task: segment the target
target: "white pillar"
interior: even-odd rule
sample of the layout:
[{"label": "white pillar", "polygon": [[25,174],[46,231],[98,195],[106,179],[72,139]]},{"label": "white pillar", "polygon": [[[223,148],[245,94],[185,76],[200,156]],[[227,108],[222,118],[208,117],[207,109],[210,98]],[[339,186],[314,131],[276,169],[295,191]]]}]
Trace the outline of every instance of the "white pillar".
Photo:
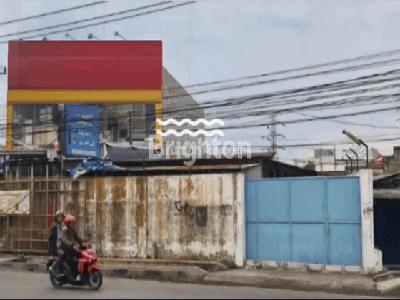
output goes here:
[{"label": "white pillar", "polygon": [[245,214],[245,175],[242,173],[236,175],[237,185],[237,200],[236,204],[237,220],[236,224],[237,237],[235,253],[235,265],[238,267],[243,267],[245,258],[245,226],[244,216]]},{"label": "white pillar", "polygon": [[374,240],[374,214],[373,183],[373,175],[372,170],[363,169],[357,173],[360,179],[361,208],[362,250],[362,268],[364,273],[368,274],[377,273],[382,271],[382,255],[381,250],[375,249]]}]

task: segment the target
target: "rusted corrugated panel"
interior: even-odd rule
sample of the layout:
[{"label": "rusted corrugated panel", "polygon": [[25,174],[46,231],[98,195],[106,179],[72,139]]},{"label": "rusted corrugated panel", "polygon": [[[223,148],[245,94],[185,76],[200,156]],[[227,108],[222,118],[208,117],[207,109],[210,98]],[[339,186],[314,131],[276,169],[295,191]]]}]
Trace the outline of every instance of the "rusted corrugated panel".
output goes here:
[{"label": "rusted corrugated panel", "polygon": [[97,249],[100,255],[111,257],[126,257],[170,259],[218,260],[233,264],[238,241],[237,237],[238,205],[241,195],[238,191],[237,174],[214,174],[210,175],[135,177],[94,178],[90,180],[95,186],[94,199],[86,199],[87,210],[90,211],[85,221],[87,230],[95,230],[96,236]]},{"label": "rusted corrugated panel", "polygon": [[86,224],[86,228],[95,231],[95,238],[97,249],[101,255],[111,257],[146,257],[145,247],[146,243],[146,230],[144,229],[146,225],[146,179],[139,177],[113,177],[111,178],[104,177],[91,179],[95,187],[94,201],[90,199],[89,207],[90,213],[87,217]]},{"label": "rusted corrugated panel", "polygon": [[218,260],[233,264],[236,249],[235,240],[236,225],[234,223],[238,193],[234,192],[236,175],[228,174],[215,174],[211,175],[172,176],[164,177],[148,177],[149,194],[148,198],[149,204],[148,214],[149,220],[148,237],[149,251],[156,258],[191,259]]},{"label": "rusted corrugated panel", "polygon": [[[58,188],[62,192],[57,194],[56,207],[78,217],[78,229],[81,234],[95,242],[98,254],[105,257],[174,259],[217,260],[231,264],[235,263],[242,241],[238,228],[243,226],[241,218],[243,203],[243,194],[239,182],[244,177],[239,174],[207,174],[202,175],[135,177],[98,177],[75,181],[65,180],[57,182]],[[18,218],[18,223],[11,226],[9,241],[16,241],[20,238],[20,226],[29,227],[30,218]],[[39,234],[36,238],[43,238],[44,244],[48,228],[45,217],[34,217],[34,230]],[[34,213],[40,216],[45,208],[43,199],[34,198]],[[14,242],[12,246],[18,250],[29,245],[29,236],[27,236],[28,245]],[[42,189],[47,185],[38,180],[34,187]],[[46,249],[46,245],[32,244],[33,248]],[[57,187],[52,183],[51,189]]]}]

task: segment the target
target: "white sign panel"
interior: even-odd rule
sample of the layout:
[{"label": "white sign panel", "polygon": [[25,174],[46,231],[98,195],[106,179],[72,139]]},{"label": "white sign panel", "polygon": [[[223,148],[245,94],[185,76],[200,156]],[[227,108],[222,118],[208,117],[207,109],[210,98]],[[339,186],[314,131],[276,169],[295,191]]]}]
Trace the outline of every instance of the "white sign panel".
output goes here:
[{"label": "white sign panel", "polygon": [[0,191],[0,215],[9,214],[30,214],[30,190],[23,190],[21,191]]}]

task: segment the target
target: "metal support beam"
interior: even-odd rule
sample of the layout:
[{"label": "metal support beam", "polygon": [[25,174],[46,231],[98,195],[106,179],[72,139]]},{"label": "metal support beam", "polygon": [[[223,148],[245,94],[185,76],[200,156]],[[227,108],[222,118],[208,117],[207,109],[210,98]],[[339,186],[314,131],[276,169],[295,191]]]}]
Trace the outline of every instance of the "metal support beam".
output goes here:
[{"label": "metal support beam", "polygon": [[7,111],[6,137],[6,150],[12,150],[13,146],[13,104],[7,104]]},{"label": "metal support beam", "polygon": [[359,158],[357,152],[353,149],[350,148],[349,151],[351,152],[355,155],[356,159],[356,166],[358,172],[359,169]]},{"label": "metal support beam", "polygon": [[352,174],[353,170],[353,160],[347,153],[346,156],[350,161],[350,171]]}]

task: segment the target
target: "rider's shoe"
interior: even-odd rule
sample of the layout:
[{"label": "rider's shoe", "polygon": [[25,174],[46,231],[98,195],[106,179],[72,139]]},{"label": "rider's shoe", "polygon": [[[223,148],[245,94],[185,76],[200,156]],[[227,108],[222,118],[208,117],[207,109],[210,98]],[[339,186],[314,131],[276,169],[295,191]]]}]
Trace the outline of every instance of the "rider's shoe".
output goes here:
[{"label": "rider's shoe", "polygon": [[78,274],[75,280],[77,282],[81,281],[81,274]]}]

